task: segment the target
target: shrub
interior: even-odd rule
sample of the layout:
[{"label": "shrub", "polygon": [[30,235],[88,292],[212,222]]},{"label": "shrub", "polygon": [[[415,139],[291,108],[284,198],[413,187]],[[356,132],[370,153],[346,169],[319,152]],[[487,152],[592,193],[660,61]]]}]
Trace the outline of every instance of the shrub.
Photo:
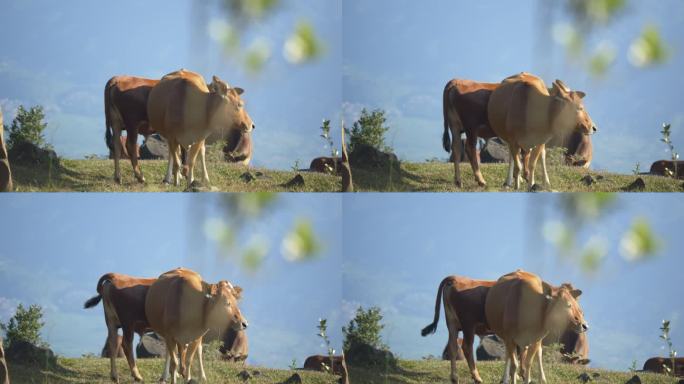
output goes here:
[{"label": "shrub", "polygon": [[47,125],[44,121],[45,117],[43,107],[39,105],[34,106],[27,110],[23,105],[20,105],[16,116],[9,127],[5,127],[9,135],[7,143],[9,148],[11,148],[18,143],[27,142],[42,148],[46,146],[44,135],[44,131]]},{"label": "shrub", "polygon": [[353,123],[351,130],[347,132],[350,137],[349,149],[352,153],[357,144],[365,144],[373,147],[379,150],[388,151],[392,149],[385,145],[385,133],[390,129],[385,124],[386,120],[385,115],[385,111],[377,108],[369,113],[365,108],[361,111],[361,115],[357,121]]},{"label": "shrub", "polygon": [[14,315],[7,324],[0,323],[0,328],[6,332],[6,342],[10,347],[14,341],[24,341],[36,345],[44,345],[40,337],[40,332],[45,323],[42,320],[43,316],[42,307],[39,305],[32,305],[26,308],[21,304],[19,304]]},{"label": "shrub", "polygon": [[360,365],[382,369],[384,370],[396,368],[397,364],[397,360],[389,349],[382,341],[380,333],[384,326],[381,322],[383,315],[378,307],[372,307],[367,310],[360,306],[357,310],[355,318],[350,321],[347,327],[343,327],[344,341],[344,352],[347,360],[350,365]]}]

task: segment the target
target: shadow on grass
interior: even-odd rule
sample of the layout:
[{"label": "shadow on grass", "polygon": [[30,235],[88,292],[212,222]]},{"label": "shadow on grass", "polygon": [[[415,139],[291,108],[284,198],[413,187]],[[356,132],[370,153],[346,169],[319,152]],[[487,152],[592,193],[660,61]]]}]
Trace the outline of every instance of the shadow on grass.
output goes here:
[{"label": "shadow on grass", "polygon": [[394,167],[368,168],[352,168],[352,173],[355,187],[359,190],[388,191],[388,192],[397,191],[426,191],[430,190],[429,184],[433,182],[429,177],[410,172],[405,169],[400,164]]}]

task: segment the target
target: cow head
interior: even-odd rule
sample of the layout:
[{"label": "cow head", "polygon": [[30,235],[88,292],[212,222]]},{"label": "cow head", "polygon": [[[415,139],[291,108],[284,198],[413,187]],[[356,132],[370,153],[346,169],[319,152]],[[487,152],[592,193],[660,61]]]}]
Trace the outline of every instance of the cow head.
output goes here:
[{"label": "cow head", "polygon": [[584,107],[582,99],[587,95],[581,91],[572,91],[560,80],[556,80],[553,84],[550,93],[551,96],[560,100],[567,106],[574,108],[574,114],[575,126],[578,131],[586,135],[590,135],[596,132],[597,129],[588,113]]},{"label": "cow head", "polygon": [[567,328],[577,333],[581,333],[588,330],[588,325],[584,319],[583,312],[576,299],[581,295],[582,291],[573,287],[569,284],[564,284],[559,287],[552,290],[550,294],[546,296],[548,303],[546,321],[547,328],[555,332],[562,332]]},{"label": "cow head", "polygon": [[244,89],[237,87],[231,87],[225,82],[216,76],[213,76],[212,81],[208,86],[211,93],[221,97],[221,108],[220,110],[223,115],[220,117],[225,117],[227,121],[231,122],[226,129],[238,129],[243,132],[251,132],[255,127],[254,123],[244,107],[244,102],[239,95],[244,93]]},{"label": "cow head", "polygon": [[230,283],[226,281],[220,281],[219,283],[210,285],[209,293],[205,294],[209,302],[209,317],[208,321],[211,325],[211,327],[220,329],[222,334],[230,329],[239,331],[246,329],[248,325],[247,320],[243,317],[239,308],[238,303],[241,298],[242,288],[238,286],[234,286]]}]

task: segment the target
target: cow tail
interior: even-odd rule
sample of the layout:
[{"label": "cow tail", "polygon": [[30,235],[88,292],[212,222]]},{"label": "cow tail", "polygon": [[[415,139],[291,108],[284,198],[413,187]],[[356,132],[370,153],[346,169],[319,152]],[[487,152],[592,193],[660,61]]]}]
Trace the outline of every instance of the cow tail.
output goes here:
[{"label": "cow tail", "polygon": [[104,91],[104,105],[105,121],[106,125],[105,130],[105,141],[108,148],[112,151],[114,150],[113,139],[112,141],[113,136],[112,129],[110,107],[111,103],[111,99],[110,90],[114,83],[114,77],[107,82]]},{"label": "cow tail", "polygon": [[451,140],[449,130],[448,118],[449,96],[449,84],[448,82],[444,89],[443,96],[443,122],[444,126],[443,139],[442,137],[443,142],[443,146],[446,152],[449,153],[451,152]]},{"label": "cow tail", "polygon": [[104,274],[98,281],[96,289],[98,293],[98,295],[94,296],[86,301],[84,304],[84,308],[86,309],[91,308],[97,305],[102,299],[102,285],[111,278],[110,274]]},{"label": "cow tail", "polygon": [[451,277],[448,277],[443,279],[439,286],[436,298],[434,318],[433,322],[421,330],[421,336],[426,336],[435,332],[439,319],[440,307],[444,288],[448,283]]}]

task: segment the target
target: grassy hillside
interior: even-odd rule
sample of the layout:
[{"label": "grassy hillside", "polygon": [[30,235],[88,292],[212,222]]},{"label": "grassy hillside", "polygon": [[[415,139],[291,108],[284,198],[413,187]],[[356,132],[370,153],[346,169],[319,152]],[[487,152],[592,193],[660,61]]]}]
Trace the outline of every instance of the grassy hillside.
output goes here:
[{"label": "grassy hillside", "polygon": [[[448,191],[467,191],[471,192],[494,191],[513,191],[502,187],[507,175],[508,164],[482,164],[482,173],[488,185],[486,188],[479,187],[475,181],[469,163],[462,163],[461,168],[463,188],[458,190],[454,185],[454,168],[452,163],[435,162],[419,163],[411,163],[403,162],[399,171],[371,171],[359,169],[352,169],[354,185],[356,190],[361,191],[427,191],[437,192]],[[551,165],[548,169],[552,190],[562,192],[619,192],[638,177],[631,174],[619,174],[601,171],[596,171],[562,165]],[[659,176],[639,175],[645,182],[645,192],[683,192],[683,181]],[[589,173],[596,181],[593,185],[587,185],[580,180]],[[541,170],[538,166],[536,182],[541,182]],[[521,185],[521,190],[526,191],[529,187],[524,181]]]},{"label": "grassy hillside", "polygon": [[[390,384],[449,383],[450,366],[449,361],[433,360],[408,361],[400,360],[398,369],[393,372],[380,373],[376,370],[353,367],[349,367],[350,381],[355,384]],[[623,384],[635,374],[628,372],[617,372],[595,369],[590,369],[580,366],[557,363],[553,364],[544,363],[548,384],[555,384],[582,383],[578,378],[579,375],[586,372],[590,375],[597,373],[601,375],[588,383],[609,384]],[[478,362],[478,368],[484,383],[499,383],[503,374],[504,362]],[[679,381],[661,374],[650,374],[637,372],[643,384],[673,384]],[[471,383],[472,381],[465,362],[458,362],[458,371],[460,382],[465,383]],[[533,378],[536,378],[537,369],[535,367]]]},{"label": "grassy hillside", "polygon": [[[82,383],[111,383],[109,376],[109,359],[91,358],[59,358],[58,367],[53,369],[39,369],[13,364],[9,365],[11,382],[21,384],[39,383],[43,384]],[[266,383],[270,384],[282,382],[296,372],[289,370],[280,370],[249,366],[245,367],[215,360],[205,360],[205,370],[207,375],[208,383],[225,384],[242,384],[246,382],[237,376],[241,371],[246,370],[253,376],[248,382],[252,384]],[[139,359],[137,364],[146,383],[156,383],[161,375],[164,363],[163,359]],[[296,370],[304,383],[321,384],[328,384],[335,383],[339,377],[324,373]],[[125,359],[117,359],[120,384],[132,383],[133,381]],[[193,366],[193,372],[197,369],[197,362]]]},{"label": "grassy hillside", "polygon": [[[43,166],[30,167],[11,164],[16,191],[78,191],[101,192],[140,192],[144,191],[157,192],[161,191],[180,192],[186,188],[185,179],[181,180],[181,186],[177,187],[161,184],[165,175],[167,162],[163,160],[153,160],[141,161],[141,165],[146,181],[143,185],[135,180],[130,162],[126,160],[121,162],[122,184],[116,184],[113,179],[114,169],[113,160],[76,160],[62,159],[60,168]],[[321,173],[299,172],[304,178],[304,186],[285,187],[281,185],[292,179],[298,173],[287,171],[277,171],[255,168],[248,168],[242,165],[219,162],[209,162],[207,166],[213,190],[226,192],[261,191],[331,192],[340,191],[342,178]],[[248,171],[257,178],[248,182],[239,177]],[[201,172],[197,172],[200,168],[196,167],[195,179],[201,178]]]}]

